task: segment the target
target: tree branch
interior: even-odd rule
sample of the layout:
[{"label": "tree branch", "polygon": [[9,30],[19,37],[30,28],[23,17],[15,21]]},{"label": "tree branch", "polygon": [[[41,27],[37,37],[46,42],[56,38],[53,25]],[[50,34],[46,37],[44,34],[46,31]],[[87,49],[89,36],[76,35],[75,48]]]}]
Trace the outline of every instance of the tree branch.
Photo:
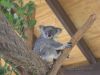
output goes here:
[{"label": "tree branch", "polygon": [[11,62],[18,66],[20,65],[24,67],[28,72],[35,72],[36,74],[37,75],[45,75],[47,71],[47,67],[44,63],[39,57],[38,55],[30,50],[29,49],[24,43],[22,39],[18,36],[12,28],[10,24],[8,23],[6,19],[0,11],[0,54],[4,56],[4,58],[10,61],[13,61]]},{"label": "tree branch", "polygon": [[89,29],[94,22],[96,18],[96,15],[94,14],[92,15],[91,15],[87,21],[85,23],[76,33],[71,39],[70,42],[72,43],[72,47],[70,48],[68,48],[64,50],[63,51],[61,55],[54,64],[51,70],[50,71],[49,73],[48,71],[48,75],[57,75],[57,73],[62,65],[64,63],[62,63],[67,57],[71,51],[72,49],[82,37],[85,32]]}]

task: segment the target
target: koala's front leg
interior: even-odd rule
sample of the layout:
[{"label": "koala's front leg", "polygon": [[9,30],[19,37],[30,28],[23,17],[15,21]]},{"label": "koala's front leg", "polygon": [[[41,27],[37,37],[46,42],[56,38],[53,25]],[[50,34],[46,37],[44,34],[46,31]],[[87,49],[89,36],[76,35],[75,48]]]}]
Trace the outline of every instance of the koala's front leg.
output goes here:
[{"label": "koala's front leg", "polygon": [[[60,51],[66,48],[71,48],[72,47],[72,43],[71,42],[67,42],[67,44],[63,44],[63,45],[55,49],[58,51],[60,50]],[[68,59],[69,57],[69,53],[67,57]]]},{"label": "koala's front leg", "polygon": [[68,43],[64,45],[66,45],[65,48],[71,48],[72,47],[72,43],[70,42],[66,42]]},{"label": "koala's front leg", "polygon": [[63,44],[63,45],[55,49],[58,50],[62,50],[66,48],[71,48],[72,47],[72,43],[71,42],[67,42],[67,44]]}]

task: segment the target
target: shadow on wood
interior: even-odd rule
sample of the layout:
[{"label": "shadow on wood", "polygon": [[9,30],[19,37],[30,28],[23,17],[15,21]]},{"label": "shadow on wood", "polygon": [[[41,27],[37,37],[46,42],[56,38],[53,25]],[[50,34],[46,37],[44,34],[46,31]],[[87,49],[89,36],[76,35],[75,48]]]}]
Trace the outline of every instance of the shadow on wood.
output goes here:
[{"label": "shadow on wood", "polygon": [[92,64],[88,65],[75,68],[69,68],[63,67],[58,74],[59,75],[99,75],[100,73],[100,63],[95,63],[97,64]]}]

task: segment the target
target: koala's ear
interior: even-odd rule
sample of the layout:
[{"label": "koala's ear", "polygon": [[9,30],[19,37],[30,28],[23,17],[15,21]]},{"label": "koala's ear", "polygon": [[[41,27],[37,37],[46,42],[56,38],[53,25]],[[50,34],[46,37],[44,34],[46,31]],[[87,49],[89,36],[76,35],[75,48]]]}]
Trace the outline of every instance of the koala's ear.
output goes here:
[{"label": "koala's ear", "polygon": [[60,33],[62,32],[62,29],[61,28],[57,28],[57,32]]},{"label": "koala's ear", "polygon": [[44,27],[46,26],[41,25],[40,24],[39,29],[42,34],[44,31]]}]

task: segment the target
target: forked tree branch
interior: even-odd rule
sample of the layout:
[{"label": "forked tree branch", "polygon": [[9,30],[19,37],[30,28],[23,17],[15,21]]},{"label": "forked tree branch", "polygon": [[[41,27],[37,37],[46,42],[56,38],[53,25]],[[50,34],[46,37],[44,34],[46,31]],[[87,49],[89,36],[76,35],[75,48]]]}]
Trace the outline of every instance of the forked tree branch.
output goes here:
[{"label": "forked tree branch", "polygon": [[57,73],[61,67],[63,63],[62,63],[67,57],[71,51],[72,49],[83,36],[83,35],[91,26],[94,22],[96,18],[96,15],[94,14],[92,15],[91,15],[85,23],[76,33],[71,39],[70,42],[72,43],[72,47],[71,48],[67,48],[64,50],[63,51],[61,55],[54,64],[51,70],[50,71],[49,73],[48,71],[48,75],[57,75]]}]

